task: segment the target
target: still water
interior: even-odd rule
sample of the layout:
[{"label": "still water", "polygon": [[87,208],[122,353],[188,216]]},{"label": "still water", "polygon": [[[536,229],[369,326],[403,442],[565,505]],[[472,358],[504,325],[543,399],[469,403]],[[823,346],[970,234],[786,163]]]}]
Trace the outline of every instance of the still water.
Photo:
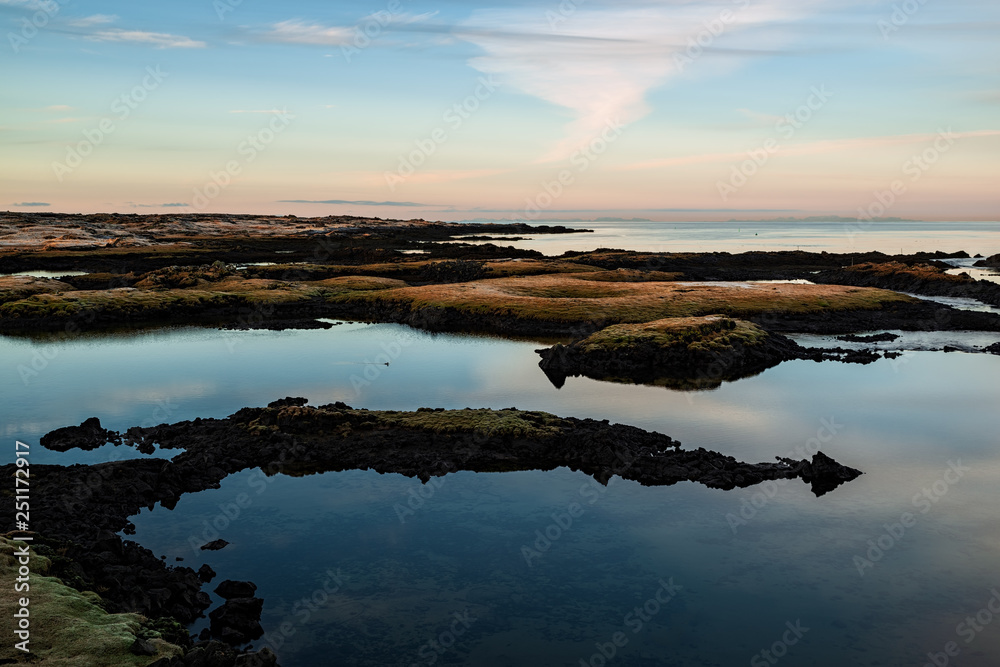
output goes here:
[{"label": "still water", "polygon": [[[751,665],[766,649],[789,665],[920,665],[951,640],[961,644],[962,665],[993,665],[1000,659],[1000,620],[969,637],[962,619],[983,609],[1000,583],[1000,460],[997,450],[1000,357],[922,352],[865,366],[795,361],[713,391],[692,393],[571,378],[561,390],[552,386],[537,366],[536,344],[419,332],[395,325],[344,324],[325,331],[243,332],[185,329],[47,343],[0,339],[6,438],[35,442],[46,431],[97,415],[108,428],[224,415],[288,395],[309,397],[315,405],[341,400],[357,407],[407,409],[422,407],[520,407],[633,424],[750,461],[772,460],[821,437],[825,453],[867,474],[826,496],[815,499],[801,482],[725,492],[690,484],[647,488],[618,479],[605,488],[572,471],[452,474],[426,485],[399,475],[352,471],[297,478],[248,471],[228,477],[219,489],[183,497],[172,512],[159,507],[135,517],[137,542],[194,568],[207,561],[224,578],[253,580],[265,602],[263,624],[285,667],[333,664],[597,665],[614,648],[613,665]],[[115,451],[46,453],[35,446],[36,463],[108,460]],[[195,551],[214,522],[231,545],[218,552]],[[366,380],[364,362],[391,352],[392,364]],[[17,371],[39,353],[49,364],[25,381]],[[251,501],[233,520],[217,521],[243,492]],[[567,528],[553,528],[575,501],[585,509]]]},{"label": "still water", "polygon": [[942,251],[949,252],[965,251],[973,255],[979,253],[989,256],[1000,252],[1000,222],[892,222],[851,220],[847,222],[588,222],[572,221],[546,224],[561,224],[570,228],[591,229],[594,233],[533,236],[522,241],[492,241],[499,244],[538,250],[547,255],[558,255],[568,250],[587,251],[600,247],[653,252],[691,252],[802,251],[841,253],[879,251],[888,254]]}]

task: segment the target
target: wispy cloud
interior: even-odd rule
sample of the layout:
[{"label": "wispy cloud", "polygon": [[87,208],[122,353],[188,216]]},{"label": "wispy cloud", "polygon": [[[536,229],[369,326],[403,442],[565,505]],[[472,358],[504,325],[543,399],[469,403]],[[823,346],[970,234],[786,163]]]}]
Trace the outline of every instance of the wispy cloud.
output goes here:
[{"label": "wispy cloud", "polygon": [[87,35],[88,39],[104,42],[120,42],[146,44],[162,49],[171,48],[205,48],[207,43],[194,40],[188,37],[169,34],[135,30],[110,29],[100,31]]},{"label": "wispy cloud", "polygon": [[355,44],[359,31],[367,35],[366,26],[375,25],[381,31],[424,22],[437,15],[437,11],[418,14],[412,14],[404,12],[391,13],[383,11],[363,17],[354,25],[345,26],[335,25],[331,26],[299,19],[293,19],[275,23],[265,32],[256,34],[256,38],[260,41],[276,43],[324,46],[343,46]]},{"label": "wispy cloud", "polygon": [[276,109],[250,110],[246,110],[239,109],[235,110],[230,110],[229,113],[238,114],[281,114],[286,112],[284,110]]},{"label": "wispy cloud", "polygon": [[269,31],[260,34],[259,37],[262,41],[291,44],[338,46],[350,44],[355,34],[353,28],[337,26],[328,27],[315,23],[310,23],[300,20],[288,20],[274,24]]},{"label": "wispy cloud", "polygon": [[63,104],[58,105],[51,105],[43,108],[42,110],[52,112],[63,112],[70,111],[74,109],[74,107]]},{"label": "wispy cloud", "polygon": [[[603,130],[609,121],[632,122],[648,114],[647,92],[685,70],[683,58],[694,43],[697,57],[703,51],[737,62],[751,55],[772,54],[784,38],[778,30],[770,30],[765,38],[755,40],[746,48],[735,48],[730,36],[751,27],[780,26],[813,10],[822,0],[762,0],[726,3],[679,1],[662,6],[642,3],[623,6],[577,5],[573,12],[559,16],[555,6],[548,12],[533,8],[482,10],[457,29],[457,35],[481,48],[486,53],[469,61],[471,66],[483,72],[494,74],[509,86],[569,110],[574,116],[564,139],[544,155],[543,160],[563,159]],[[708,46],[695,45],[696,37]],[[708,29],[714,24],[718,38]]]},{"label": "wispy cloud", "polygon": [[356,201],[346,200],[278,200],[278,203],[295,203],[318,204],[352,205],[365,206],[383,206],[406,207],[420,207],[443,206],[439,204],[427,204],[412,202],[386,201],[376,201],[360,200]]},{"label": "wispy cloud", "polygon": [[21,202],[11,204],[11,206],[18,207],[47,207],[52,204],[45,202]]},{"label": "wispy cloud", "polygon": [[[927,144],[938,138],[939,134],[922,133],[918,134],[893,135],[825,140],[782,146],[781,155],[816,155],[847,151],[859,151],[890,146]],[[645,161],[615,167],[614,171],[627,171],[680,166],[704,163],[729,163],[747,158],[747,152],[728,152],[726,153],[708,153]],[[960,139],[968,138],[1000,136],[1000,130],[978,130],[963,132],[953,132],[950,136]]]},{"label": "wispy cloud", "polygon": [[99,14],[91,15],[91,16],[68,20],[67,24],[72,27],[81,28],[86,28],[101,25],[106,25],[112,23],[119,18],[115,15]]}]

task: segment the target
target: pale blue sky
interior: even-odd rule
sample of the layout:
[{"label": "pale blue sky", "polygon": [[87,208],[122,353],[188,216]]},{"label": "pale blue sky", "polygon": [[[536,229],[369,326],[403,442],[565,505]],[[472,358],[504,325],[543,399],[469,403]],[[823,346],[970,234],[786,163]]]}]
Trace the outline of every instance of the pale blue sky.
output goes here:
[{"label": "pale blue sky", "polygon": [[[903,187],[883,214],[931,219],[997,219],[999,199],[995,183],[1000,172],[1000,6],[997,2],[769,0],[710,2],[541,2],[474,3],[403,1],[341,3],[183,0],[167,4],[1,0],[0,207],[35,210],[160,212],[186,210],[313,214],[354,214],[455,219],[471,217],[571,217],[565,210],[676,219],[664,209],[699,209],[679,217],[724,218],[767,211],[853,215],[897,182]],[[953,138],[934,147],[938,131],[951,128]],[[779,124],[780,117],[798,111],[803,122]]]}]

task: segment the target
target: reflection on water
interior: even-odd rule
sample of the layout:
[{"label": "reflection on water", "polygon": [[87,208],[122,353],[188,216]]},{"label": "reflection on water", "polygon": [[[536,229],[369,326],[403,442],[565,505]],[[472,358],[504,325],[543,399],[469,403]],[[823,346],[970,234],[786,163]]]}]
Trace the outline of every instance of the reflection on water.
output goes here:
[{"label": "reflection on water", "polygon": [[56,279],[64,277],[68,277],[84,275],[88,273],[84,271],[62,270],[63,271],[40,270],[29,270],[13,273],[6,273],[0,274],[0,277],[11,276],[23,276],[39,278],[49,278]]},{"label": "reflection on water", "polygon": [[[173,512],[158,507],[136,518],[138,542],[194,568],[207,561],[225,578],[254,580],[265,602],[264,623],[286,667],[340,662],[359,665],[432,664],[531,665],[580,665],[622,630],[628,641],[611,664],[745,665],[797,621],[809,629],[786,657],[787,664],[835,665],[917,664],[951,640],[962,643],[962,665],[994,665],[1000,658],[1000,626],[985,630],[966,646],[955,625],[981,608],[999,583],[1000,523],[996,512],[1000,462],[996,449],[999,358],[988,355],[917,353],[864,366],[793,361],[711,392],[687,393],[571,377],[560,391],[552,387],[537,366],[536,344],[418,332],[395,325],[353,324],[325,330],[224,332],[190,329],[50,343],[0,338],[5,436],[35,443],[43,432],[97,415],[108,428],[224,415],[288,395],[370,408],[521,407],[632,424],[750,461],[774,460],[821,439],[823,451],[867,474],[825,497],[814,498],[803,483],[722,493],[691,484],[651,488],[617,480],[604,491],[570,470],[497,474],[457,473],[424,487],[416,480],[361,471],[263,479],[251,470],[229,477],[221,488],[182,498]],[[219,552],[196,552],[190,547],[242,492],[253,501],[236,518],[217,524],[231,545]],[[634,633],[625,618],[671,578],[683,589]],[[465,612],[475,618],[445,653],[429,647]],[[32,448],[37,463],[101,460],[109,451],[60,455]],[[535,531],[552,534],[573,501],[585,509],[546,549]],[[899,537],[885,536],[907,511],[917,518]],[[952,484],[944,484],[950,461],[970,469]],[[881,540],[862,576],[857,561]],[[319,591],[329,598],[312,610],[305,602]],[[529,568],[522,547],[540,551]],[[35,368],[39,370],[23,378],[18,367]],[[287,621],[290,635],[274,634]]]}]

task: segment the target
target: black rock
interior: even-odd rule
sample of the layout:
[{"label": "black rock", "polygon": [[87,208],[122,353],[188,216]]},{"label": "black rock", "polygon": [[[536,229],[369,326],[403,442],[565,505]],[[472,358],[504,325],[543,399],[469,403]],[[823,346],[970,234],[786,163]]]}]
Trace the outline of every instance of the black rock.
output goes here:
[{"label": "black rock", "polygon": [[277,657],[270,649],[265,647],[259,651],[251,653],[246,653],[237,657],[234,663],[234,667],[278,667]]},{"label": "black rock", "polygon": [[137,637],[130,648],[130,652],[135,655],[148,656],[156,655],[157,650],[152,643],[147,640]]},{"label": "black rock", "polygon": [[888,342],[892,342],[898,339],[900,336],[895,334],[887,333],[881,333],[883,334],[865,335],[860,335],[850,334],[836,337],[839,340],[847,342],[867,343]]},{"label": "black rock", "polygon": [[257,589],[256,585],[251,582],[245,581],[224,580],[215,588],[215,592],[224,599],[241,598],[249,598],[253,597]]},{"label": "black rock", "polygon": [[276,408],[290,406],[296,406],[300,407],[305,405],[309,402],[307,398],[299,397],[287,397],[272,402],[268,404],[268,408]]},{"label": "black rock", "polygon": [[102,446],[109,442],[120,444],[121,438],[118,433],[104,429],[101,425],[99,418],[91,417],[78,426],[71,426],[57,429],[46,434],[40,439],[40,443],[43,447],[55,451],[64,452],[75,447],[84,450],[92,450]]},{"label": "black rock", "polygon": [[257,598],[234,598],[227,601],[222,605],[209,613],[211,631],[212,635],[218,637],[230,645],[238,646],[257,639],[263,635],[263,630],[259,622],[264,600]]},{"label": "black rock", "polygon": [[214,551],[219,550],[230,544],[229,542],[223,539],[218,539],[205,544],[200,547],[201,550],[209,550]]},{"label": "black rock", "polygon": [[201,581],[207,583],[211,581],[216,575],[216,573],[208,564],[203,564],[197,571],[198,576]]}]

